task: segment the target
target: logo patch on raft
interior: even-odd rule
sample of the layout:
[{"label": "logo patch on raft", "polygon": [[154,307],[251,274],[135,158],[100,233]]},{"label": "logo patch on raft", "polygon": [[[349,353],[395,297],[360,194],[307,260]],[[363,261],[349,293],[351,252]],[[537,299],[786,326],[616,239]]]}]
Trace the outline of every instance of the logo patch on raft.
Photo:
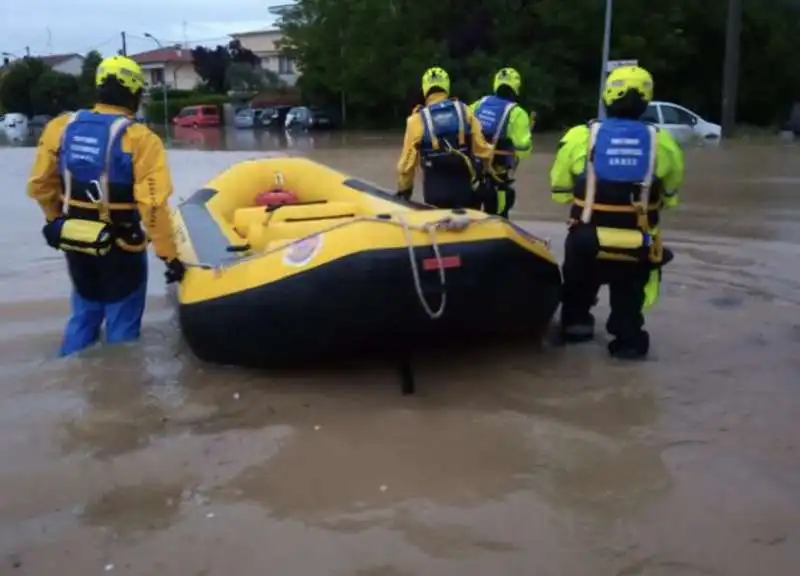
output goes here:
[{"label": "logo patch on raft", "polygon": [[283,258],[283,263],[288,266],[300,267],[309,263],[319,252],[322,246],[322,234],[317,234],[292,244],[285,250]]}]

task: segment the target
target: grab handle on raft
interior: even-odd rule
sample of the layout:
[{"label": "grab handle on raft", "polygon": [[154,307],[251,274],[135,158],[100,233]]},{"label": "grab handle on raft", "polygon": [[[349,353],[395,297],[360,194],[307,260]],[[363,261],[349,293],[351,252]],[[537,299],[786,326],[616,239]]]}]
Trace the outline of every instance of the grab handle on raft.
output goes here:
[{"label": "grab handle on raft", "polygon": [[298,206],[319,205],[328,203],[328,200],[315,200],[313,201],[297,202],[290,204],[278,204],[266,207],[264,212],[270,213],[274,212],[283,207],[288,206]]},{"label": "grab handle on raft", "polygon": [[226,247],[226,251],[234,253],[245,252],[251,249],[253,247],[248,243],[244,244],[238,245],[230,245]]}]

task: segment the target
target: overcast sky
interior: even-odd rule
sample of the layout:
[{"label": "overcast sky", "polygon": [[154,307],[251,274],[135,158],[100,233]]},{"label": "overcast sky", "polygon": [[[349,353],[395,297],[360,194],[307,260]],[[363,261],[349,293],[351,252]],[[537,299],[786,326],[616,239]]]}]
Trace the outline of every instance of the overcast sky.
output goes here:
[{"label": "overcast sky", "polygon": [[146,31],[165,43],[189,41],[213,44],[222,43],[226,34],[269,27],[274,22],[268,11],[269,6],[283,4],[289,0],[125,0],[121,2],[117,0],[0,0],[0,51],[23,56],[27,45],[32,55],[40,55],[76,52],[84,54],[94,48],[106,55],[114,54],[121,46],[120,32],[124,30],[128,35],[128,54],[155,48],[154,42],[143,36]]}]

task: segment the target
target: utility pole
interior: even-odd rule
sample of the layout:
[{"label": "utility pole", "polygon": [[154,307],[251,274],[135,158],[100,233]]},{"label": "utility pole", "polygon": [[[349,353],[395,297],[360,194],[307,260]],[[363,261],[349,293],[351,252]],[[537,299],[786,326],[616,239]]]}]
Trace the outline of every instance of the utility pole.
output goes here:
[{"label": "utility pole", "polygon": [[604,33],[602,51],[602,61],[601,65],[599,89],[597,113],[597,119],[601,120],[605,118],[605,107],[604,109],[602,98],[605,87],[605,83],[608,72],[608,64],[610,48],[610,43],[612,20],[613,4],[613,0],[606,0],[604,26]]},{"label": "utility pole", "polygon": [[723,79],[721,121],[723,137],[729,137],[733,135],[735,128],[738,89],[740,50],[740,41],[742,21],[742,0],[728,0],[724,64],[723,71]]},{"label": "utility pole", "polygon": [[[163,123],[165,136],[164,137],[166,142],[169,143],[170,139],[169,124],[168,88],[167,79],[167,70],[168,64],[166,56],[165,59],[162,75],[163,75],[162,81],[163,113],[164,114]],[[145,32],[144,36],[154,41],[160,50],[163,46],[162,43],[154,36],[152,34]]]},{"label": "utility pole", "polygon": [[122,31],[121,34],[121,50],[120,54],[123,56],[127,56],[126,31]]}]

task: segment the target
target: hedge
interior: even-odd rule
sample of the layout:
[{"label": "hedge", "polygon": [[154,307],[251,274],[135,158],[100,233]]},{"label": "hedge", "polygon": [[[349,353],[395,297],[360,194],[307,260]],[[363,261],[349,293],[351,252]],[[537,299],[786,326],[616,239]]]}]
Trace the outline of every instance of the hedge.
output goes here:
[{"label": "hedge", "polygon": [[[195,94],[187,97],[175,98],[170,98],[168,93],[168,100],[167,104],[169,117],[170,120],[176,116],[184,107],[200,105],[216,105],[221,108],[222,104],[230,102],[230,98],[226,95],[214,94]],[[153,99],[145,105],[145,112],[149,123],[156,124],[164,124],[164,110],[163,101],[160,97],[158,100]],[[221,109],[220,114],[222,119]]]}]

